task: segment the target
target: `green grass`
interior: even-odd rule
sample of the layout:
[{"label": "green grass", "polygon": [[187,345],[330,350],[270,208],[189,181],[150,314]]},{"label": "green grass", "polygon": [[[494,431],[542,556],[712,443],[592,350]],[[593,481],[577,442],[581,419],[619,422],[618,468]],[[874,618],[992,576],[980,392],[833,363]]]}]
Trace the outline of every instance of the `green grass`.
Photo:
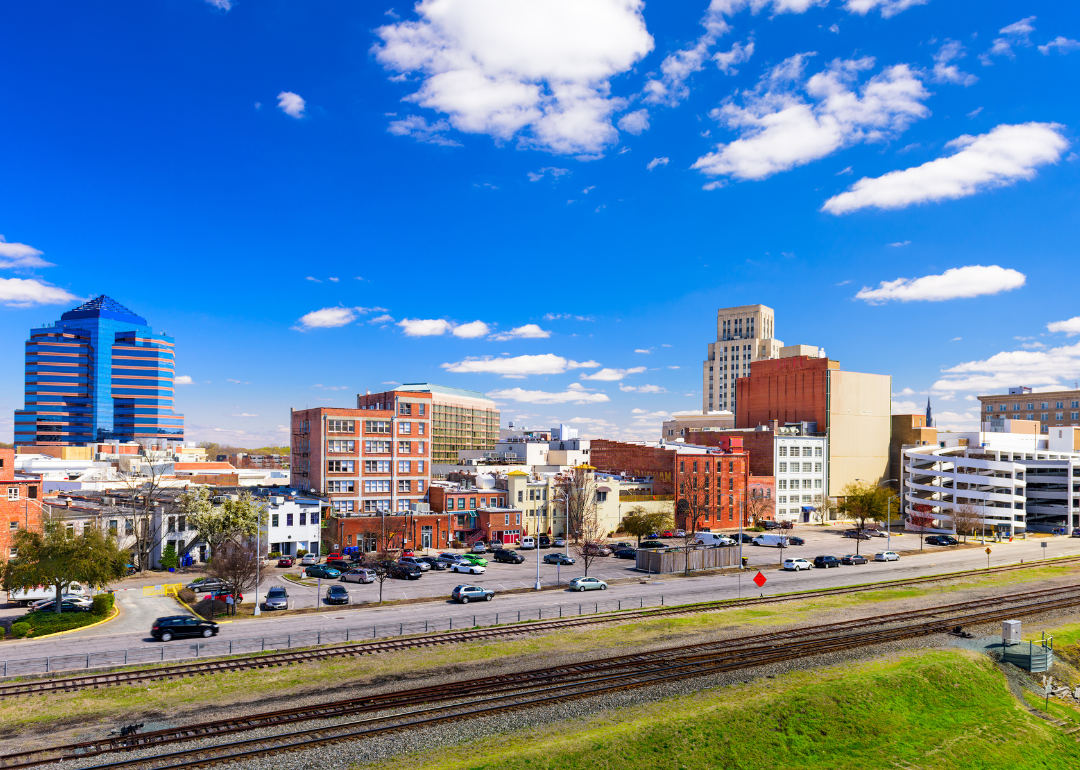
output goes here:
[{"label": "green grass", "polygon": [[[505,735],[473,741],[464,747],[435,749],[406,759],[411,770],[433,770],[454,767],[463,770],[638,770],[759,770],[797,768],[804,770],[860,770],[897,767],[930,770],[1054,770],[1080,767],[1080,744],[1020,707],[989,660],[957,651],[938,651],[927,654],[806,672],[600,713],[593,717],[531,729],[527,735]],[[371,766],[387,770],[402,767],[403,757]]]},{"label": "green grass", "polygon": [[1080,726],[1080,712],[1075,708],[1052,697],[1047,701],[1045,697],[1031,692],[1024,692],[1024,698],[1028,705],[1052,716],[1068,723],[1064,729],[1070,729]]}]

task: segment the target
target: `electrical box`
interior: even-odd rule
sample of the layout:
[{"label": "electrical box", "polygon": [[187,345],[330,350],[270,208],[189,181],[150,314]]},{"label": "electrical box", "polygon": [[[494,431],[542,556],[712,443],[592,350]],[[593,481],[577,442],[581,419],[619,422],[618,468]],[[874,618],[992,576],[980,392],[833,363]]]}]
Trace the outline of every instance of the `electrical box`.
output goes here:
[{"label": "electrical box", "polygon": [[1021,620],[1005,620],[1002,627],[1003,644],[1007,646],[1021,643]]}]

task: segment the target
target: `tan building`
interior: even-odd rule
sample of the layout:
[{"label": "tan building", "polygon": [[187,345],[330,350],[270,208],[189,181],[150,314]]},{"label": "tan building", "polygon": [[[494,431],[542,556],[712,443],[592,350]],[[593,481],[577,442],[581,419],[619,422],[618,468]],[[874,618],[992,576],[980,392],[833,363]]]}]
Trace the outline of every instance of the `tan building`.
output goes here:
[{"label": "tan building", "polygon": [[679,439],[687,439],[690,432],[708,429],[726,430],[734,428],[735,422],[735,416],[733,412],[727,411],[715,411],[702,414],[698,413],[674,414],[671,419],[663,423],[660,437],[661,441],[675,441]]},{"label": "tan building", "polygon": [[493,451],[499,439],[500,425],[500,409],[496,403],[479,392],[427,383],[405,383],[394,390],[427,393],[431,393],[432,413],[431,461],[435,464],[455,464],[458,460],[458,451],[481,450]]},{"label": "tan building", "polygon": [[725,410],[734,413],[736,409],[736,378],[748,376],[750,364],[754,361],[778,358],[784,343],[774,338],[774,312],[772,308],[759,304],[718,309],[717,313],[717,328],[716,341],[708,344],[707,357],[703,364],[702,412]]},{"label": "tan building", "polygon": [[900,479],[902,470],[902,452],[904,448],[928,446],[934,447],[938,445],[937,428],[927,425],[926,416],[922,414],[894,414],[891,419],[892,425],[889,454],[889,478]]},{"label": "tan building", "polygon": [[1011,387],[1008,394],[979,396],[981,416],[981,422],[989,422],[994,419],[1022,420],[1041,422],[1041,433],[1048,433],[1052,427],[1080,426],[1080,390],[1071,390],[1033,393],[1030,387]]}]

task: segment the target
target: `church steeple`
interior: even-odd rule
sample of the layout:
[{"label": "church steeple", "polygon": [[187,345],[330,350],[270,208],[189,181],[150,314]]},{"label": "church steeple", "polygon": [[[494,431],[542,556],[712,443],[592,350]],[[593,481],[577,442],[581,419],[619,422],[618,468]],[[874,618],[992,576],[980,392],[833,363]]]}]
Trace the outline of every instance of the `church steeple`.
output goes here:
[{"label": "church steeple", "polygon": [[929,395],[928,397],[926,409],[926,427],[933,427],[932,412]]}]

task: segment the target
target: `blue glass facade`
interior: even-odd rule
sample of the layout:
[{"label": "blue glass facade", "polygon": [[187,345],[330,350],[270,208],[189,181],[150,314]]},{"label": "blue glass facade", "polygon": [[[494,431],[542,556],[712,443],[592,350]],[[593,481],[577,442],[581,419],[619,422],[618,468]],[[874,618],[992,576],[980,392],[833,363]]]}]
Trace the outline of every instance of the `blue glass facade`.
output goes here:
[{"label": "blue glass facade", "polygon": [[24,409],[15,411],[15,444],[75,445],[108,440],[130,441],[144,439],[183,440],[183,416],[174,412],[174,339],[152,331],[146,321],[104,294],[68,312],[57,323],[32,330],[26,344]]}]

